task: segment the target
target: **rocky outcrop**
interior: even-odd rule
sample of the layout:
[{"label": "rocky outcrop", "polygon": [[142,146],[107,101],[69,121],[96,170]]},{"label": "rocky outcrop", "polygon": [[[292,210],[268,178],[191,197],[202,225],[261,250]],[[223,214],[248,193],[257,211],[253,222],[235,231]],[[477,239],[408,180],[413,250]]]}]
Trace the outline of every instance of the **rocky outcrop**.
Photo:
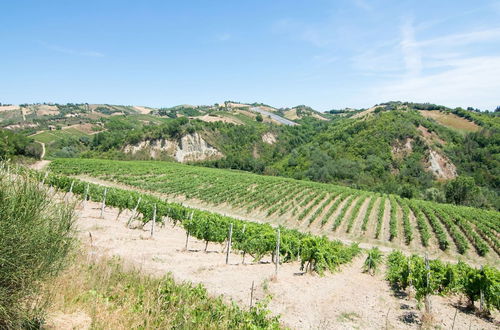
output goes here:
[{"label": "rocky outcrop", "polygon": [[402,159],[406,157],[412,153],[413,149],[413,139],[409,138],[408,138],[404,141],[396,141],[392,146],[391,152],[392,152],[393,159]]},{"label": "rocky outcrop", "polygon": [[428,170],[432,172],[438,179],[447,180],[455,178],[457,175],[456,167],[447,157],[434,150],[429,149],[428,154],[427,161],[426,165]]},{"label": "rocky outcrop", "polygon": [[156,159],[164,157],[170,157],[179,162],[202,161],[223,158],[223,154],[218,150],[206,142],[197,132],[183,136],[180,140],[156,139],[158,140],[145,140],[133,145],[128,145],[124,147],[124,152],[133,155],[139,152],[146,152],[151,158]]},{"label": "rocky outcrop", "polygon": [[[439,149],[433,148],[428,139],[424,136],[424,141],[427,146],[426,157],[422,160],[425,169],[430,172],[439,180],[447,180],[455,178],[457,175],[457,171],[455,166],[448,157],[445,156]],[[404,159],[412,154],[414,139],[408,138],[405,140],[401,140],[397,141],[392,145],[391,152],[394,160],[400,160]],[[398,169],[394,169],[390,172],[395,175],[398,174]]]},{"label": "rocky outcrop", "polygon": [[211,159],[216,159],[220,158],[224,155],[215,148],[207,143],[198,133],[193,133],[185,136],[181,138],[180,143],[178,143],[177,148],[175,154],[175,159],[180,162],[193,161],[201,161]]},{"label": "rocky outcrop", "polygon": [[265,143],[272,145],[277,142],[277,140],[276,135],[271,132],[268,132],[262,135],[262,141]]}]

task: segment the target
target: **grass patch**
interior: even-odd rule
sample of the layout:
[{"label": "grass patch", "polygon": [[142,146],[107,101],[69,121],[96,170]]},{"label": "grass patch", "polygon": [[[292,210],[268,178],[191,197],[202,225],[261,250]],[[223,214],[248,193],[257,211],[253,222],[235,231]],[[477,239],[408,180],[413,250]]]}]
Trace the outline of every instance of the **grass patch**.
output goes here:
[{"label": "grass patch", "polygon": [[361,318],[360,317],[359,314],[358,314],[354,312],[342,312],[337,318],[338,321],[341,322],[354,322]]},{"label": "grass patch", "polygon": [[[51,295],[53,315],[63,314],[85,314],[91,319],[91,328],[100,329],[255,329],[276,329],[280,328],[277,318],[271,318],[264,306],[258,305],[249,310],[244,310],[234,304],[225,303],[221,297],[210,297],[203,286],[189,283],[177,283],[169,273],[163,279],[141,274],[138,270],[126,268],[118,258],[94,260],[81,252],[76,258],[71,267],[47,288]],[[48,326],[58,327],[48,319]]]}]

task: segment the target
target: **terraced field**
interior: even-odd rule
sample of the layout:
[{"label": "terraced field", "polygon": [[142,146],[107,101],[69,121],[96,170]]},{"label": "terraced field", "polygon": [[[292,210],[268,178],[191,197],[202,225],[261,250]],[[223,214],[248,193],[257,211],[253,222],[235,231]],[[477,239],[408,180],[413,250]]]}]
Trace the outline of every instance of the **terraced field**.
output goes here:
[{"label": "terraced field", "polygon": [[58,159],[50,164],[51,171],[72,176],[90,176],[105,181],[153,192],[175,201],[190,201],[209,206],[220,213],[228,213],[261,221],[273,223],[335,238],[343,238],[373,244],[402,248],[415,252],[428,252],[432,254],[463,255],[471,259],[486,257],[497,263],[500,252],[500,213],[496,212],[417,200],[404,199],[394,195],[386,195],[352,189],[340,186],[251,174],[244,172],[206,168],[167,162],[137,161],[133,162],[87,159]]}]

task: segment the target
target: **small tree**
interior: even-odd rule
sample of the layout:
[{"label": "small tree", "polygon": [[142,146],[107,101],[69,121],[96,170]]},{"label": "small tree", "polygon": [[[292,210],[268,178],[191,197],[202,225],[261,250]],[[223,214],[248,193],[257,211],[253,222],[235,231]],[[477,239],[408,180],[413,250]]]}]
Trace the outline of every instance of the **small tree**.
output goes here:
[{"label": "small tree", "polygon": [[263,118],[261,114],[259,114],[261,113],[257,114],[256,119],[257,122],[263,122]]},{"label": "small tree", "polygon": [[450,203],[462,205],[468,205],[475,197],[475,195],[479,193],[479,190],[475,184],[474,178],[470,177],[460,176],[455,179],[448,182],[445,188],[445,193],[447,202]]}]

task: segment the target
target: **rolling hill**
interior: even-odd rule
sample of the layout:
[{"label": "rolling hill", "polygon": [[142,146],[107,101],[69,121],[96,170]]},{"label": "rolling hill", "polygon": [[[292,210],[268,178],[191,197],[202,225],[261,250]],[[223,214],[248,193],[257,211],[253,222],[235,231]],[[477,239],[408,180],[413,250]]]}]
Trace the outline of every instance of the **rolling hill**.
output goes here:
[{"label": "rolling hill", "polygon": [[[47,145],[46,157],[80,157],[147,160],[151,159],[186,162],[211,167],[236,169],[271,175],[336,184],[409,198],[415,197],[440,202],[449,202],[478,207],[499,209],[500,165],[498,154],[500,120],[496,113],[484,113],[429,104],[418,104],[403,102],[389,102],[363,110],[334,110],[324,114],[305,106],[278,109],[261,103],[246,104],[227,101],[213,106],[180,105],[170,108],[151,108],[135,106],[97,105],[85,104],[4,106],[0,118],[3,127],[28,135]],[[451,183],[468,187],[462,197],[452,194],[454,189]]]}]

